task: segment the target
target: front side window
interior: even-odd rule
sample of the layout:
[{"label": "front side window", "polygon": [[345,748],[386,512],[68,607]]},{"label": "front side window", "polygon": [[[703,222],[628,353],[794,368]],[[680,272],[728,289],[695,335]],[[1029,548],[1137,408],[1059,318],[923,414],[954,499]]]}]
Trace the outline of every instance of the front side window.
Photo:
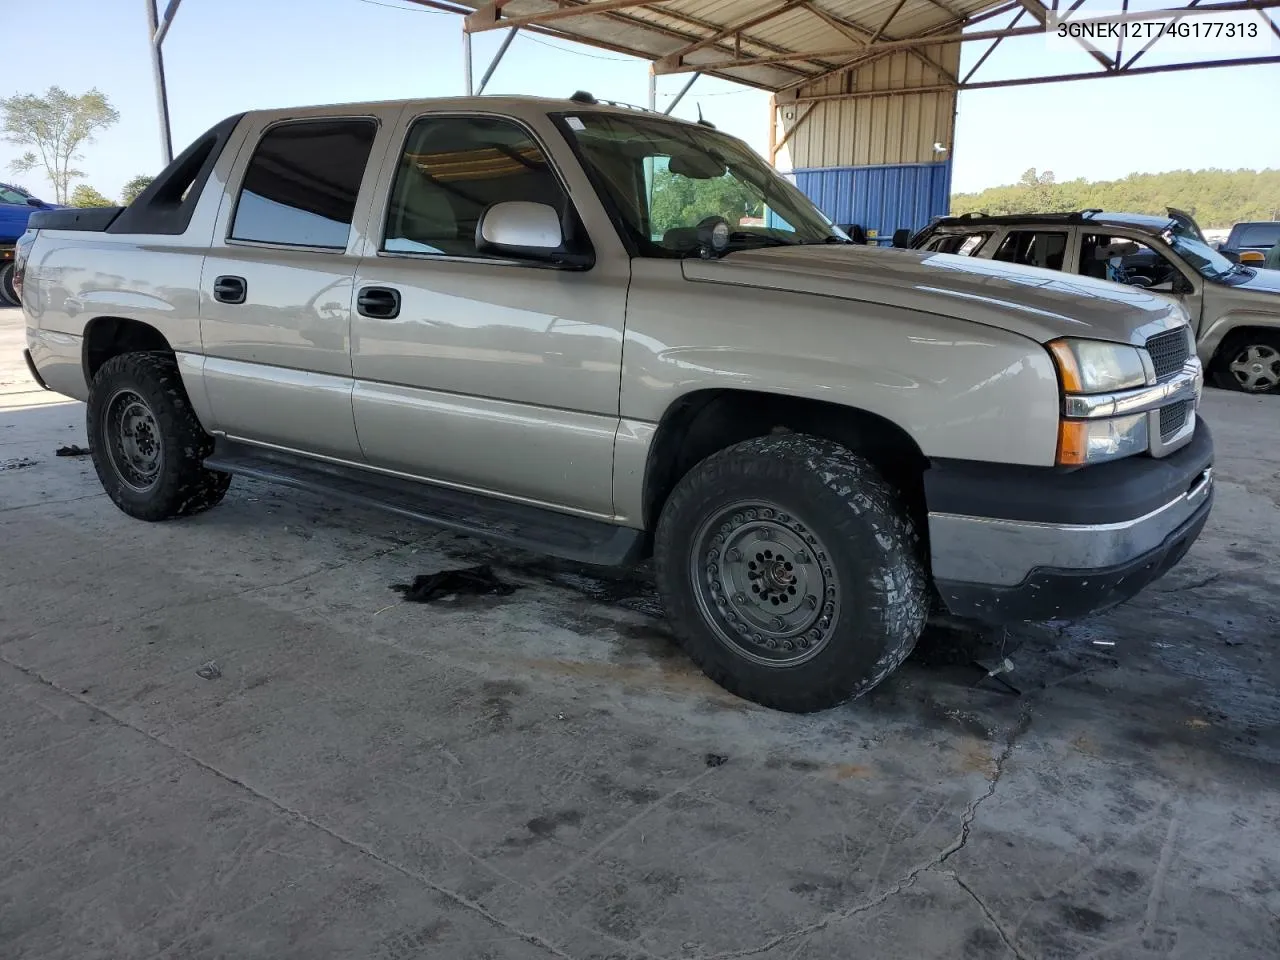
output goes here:
[{"label": "front side window", "polygon": [[1061,271],[1064,263],[1067,240],[1067,232],[1045,231],[1010,231],[1004,238],[993,257],[997,260]]},{"label": "front side window", "polygon": [[699,227],[710,221],[724,220],[730,228],[729,250],[763,246],[848,241],[794,185],[783,179],[757,155],[738,140],[706,127],[646,116],[635,116],[599,111],[557,117],[599,190],[613,209],[620,226],[640,255],[652,257],[683,257],[699,247]]},{"label": "front side window", "polygon": [[565,221],[570,204],[542,149],[523,127],[507,119],[484,117],[426,117],[415,122],[410,131],[396,173],[387,214],[383,247],[385,251],[467,257],[476,257],[476,227],[487,209],[498,202],[525,201],[553,206]]},{"label": "front side window", "polygon": [[376,132],[376,123],[371,119],[297,120],[273,127],[263,135],[246,170],[230,235],[233,239],[321,248],[346,249],[358,194]]},{"label": "front side window", "polygon": [[1126,237],[1091,234],[1084,234],[1081,239],[1080,273],[1093,277],[1167,293],[1174,292],[1181,275],[1175,266],[1164,256],[1148,244]]}]

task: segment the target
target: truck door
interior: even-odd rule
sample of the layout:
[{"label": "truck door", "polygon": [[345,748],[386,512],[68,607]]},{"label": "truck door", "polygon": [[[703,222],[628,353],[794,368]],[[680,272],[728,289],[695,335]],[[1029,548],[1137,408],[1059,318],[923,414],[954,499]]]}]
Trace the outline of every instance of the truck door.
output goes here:
[{"label": "truck door", "polygon": [[[251,131],[231,176],[202,273],[200,297],[201,331],[205,357],[204,376],[215,430],[236,438],[348,459],[361,459],[351,408],[350,333],[353,281],[360,240],[390,125],[377,109],[357,116],[335,116],[307,110],[284,120],[265,118]],[[385,111],[393,120],[399,107]]]},{"label": "truck door", "polygon": [[[404,148],[389,155],[369,229],[368,254],[358,267],[352,345],[356,429],[366,458],[373,465],[447,484],[612,517],[613,445],[618,426],[622,338],[630,264],[585,175],[576,167],[558,170],[532,116],[526,121],[492,115],[421,113],[406,115]],[[555,206],[565,222],[587,211],[596,256],[591,269],[571,270],[478,252],[476,242],[477,221],[492,204],[505,201],[528,201]]]}]

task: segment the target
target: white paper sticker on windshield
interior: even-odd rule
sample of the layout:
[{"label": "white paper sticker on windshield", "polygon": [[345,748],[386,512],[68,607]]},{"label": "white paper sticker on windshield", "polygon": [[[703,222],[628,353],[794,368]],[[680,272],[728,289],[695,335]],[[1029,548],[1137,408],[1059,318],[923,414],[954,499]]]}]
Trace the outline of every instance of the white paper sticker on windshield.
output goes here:
[{"label": "white paper sticker on windshield", "polygon": [[570,128],[576,131],[583,131],[585,127],[584,123],[577,117],[571,116],[566,118],[566,121]]}]

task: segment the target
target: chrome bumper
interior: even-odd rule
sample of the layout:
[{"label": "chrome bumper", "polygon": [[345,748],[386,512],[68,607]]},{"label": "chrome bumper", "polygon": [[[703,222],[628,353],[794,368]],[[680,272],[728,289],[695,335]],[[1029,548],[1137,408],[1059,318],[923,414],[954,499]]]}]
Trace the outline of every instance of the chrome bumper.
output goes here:
[{"label": "chrome bumper", "polygon": [[1006,586],[1021,584],[1038,567],[1085,572],[1118,566],[1157,549],[1167,538],[1184,525],[1209,498],[1213,486],[1212,467],[1206,467],[1185,492],[1157,509],[1127,521],[1096,524],[1061,524],[938,513],[929,513],[929,531],[934,579]]}]

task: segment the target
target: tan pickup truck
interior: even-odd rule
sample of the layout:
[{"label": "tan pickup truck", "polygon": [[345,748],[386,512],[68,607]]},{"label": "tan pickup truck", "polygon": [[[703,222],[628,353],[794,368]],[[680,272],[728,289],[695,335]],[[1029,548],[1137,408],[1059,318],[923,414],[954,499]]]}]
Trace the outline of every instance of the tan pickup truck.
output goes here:
[{"label": "tan pickup truck", "polygon": [[522,548],[596,564],[633,564],[650,556],[673,629],[692,658],[730,691],[795,712],[828,707],[869,690],[907,657],[932,610],[995,623],[1078,616],[1125,600],[1180,560],[1210,512],[1212,441],[1196,411],[1203,381],[1184,307],[1146,291],[989,260],[858,247],[744,144],[711,128],[577,96],[561,101],[500,97],[346,105],[242,114],[211,128],[126,209],[37,212],[18,246],[17,272],[33,375],[48,388],[85,401],[94,462],[105,490],[125,513],[150,521],[189,515],[218,503],[235,473],[325,492]]}]

